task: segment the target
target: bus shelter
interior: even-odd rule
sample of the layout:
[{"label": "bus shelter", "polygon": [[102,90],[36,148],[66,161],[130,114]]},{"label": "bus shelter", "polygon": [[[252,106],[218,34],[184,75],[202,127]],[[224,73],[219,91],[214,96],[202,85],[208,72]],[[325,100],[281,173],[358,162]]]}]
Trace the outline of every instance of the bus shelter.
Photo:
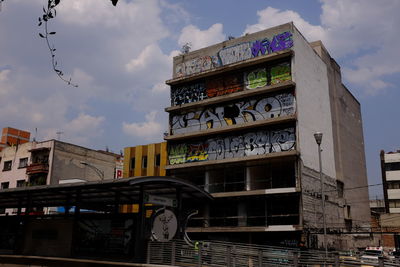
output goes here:
[{"label": "bus shelter", "polygon": [[[188,214],[198,207],[213,199],[209,193],[189,182],[178,178],[162,176],[147,176],[90,182],[74,183],[7,189],[0,191],[0,208],[5,212],[5,216],[0,216],[0,253],[62,257],[85,257],[114,259],[143,262],[145,258],[147,240],[167,241],[173,238],[183,238],[185,230],[185,221]],[[132,208],[124,210],[125,205]]]}]

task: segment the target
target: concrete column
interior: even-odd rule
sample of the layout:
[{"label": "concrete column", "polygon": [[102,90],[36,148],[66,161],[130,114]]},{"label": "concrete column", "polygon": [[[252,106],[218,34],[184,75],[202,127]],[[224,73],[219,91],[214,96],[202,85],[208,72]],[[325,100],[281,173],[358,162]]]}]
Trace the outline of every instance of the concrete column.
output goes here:
[{"label": "concrete column", "polygon": [[205,171],[204,184],[204,190],[207,192],[211,192],[209,191],[210,187],[210,178],[209,171]]},{"label": "concrete column", "polygon": [[251,172],[249,167],[246,167],[246,176],[245,180],[246,178],[245,182],[246,180],[246,186],[245,184],[246,191],[250,191],[251,189]]}]

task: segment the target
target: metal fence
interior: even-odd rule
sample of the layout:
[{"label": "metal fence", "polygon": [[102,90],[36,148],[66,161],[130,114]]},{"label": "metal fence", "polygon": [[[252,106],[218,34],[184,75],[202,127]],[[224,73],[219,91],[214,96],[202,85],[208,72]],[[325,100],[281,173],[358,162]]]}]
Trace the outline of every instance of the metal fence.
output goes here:
[{"label": "metal fence", "polygon": [[209,241],[199,242],[195,245],[190,245],[181,240],[175,240],[170,242],[149,242],[147,253],[147,263],[152,264],[171,265],[175,266],[192,267],[199,266],[222,267],[250,267],[273,266],[328,266],[335,267],[344,266],[348,267],[355,266],[385,266],[389,267],[400,266],[400,259],[378,259],[367,262],[361,259],[360,255],[355,255],[351,256],[335,252],[329,252],[326,256],[325,252],[310,250],[305,251],[296,249],[279,247],[250,245],[215,241]]}]

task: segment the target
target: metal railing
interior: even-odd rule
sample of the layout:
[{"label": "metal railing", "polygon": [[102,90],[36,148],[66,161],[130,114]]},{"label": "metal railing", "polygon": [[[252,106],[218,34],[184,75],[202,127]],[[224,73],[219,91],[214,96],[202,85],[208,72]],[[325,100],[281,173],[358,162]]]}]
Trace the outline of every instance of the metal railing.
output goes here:
[{"label": "metal railing", "polygon": [[400,266],[400,259],[396,259],[382,258],[366,262],[361,259],[360,255],[350,256],[345,255],[338,252],[330,252],[326,255],[324,251],[310,250],[302,250],[282,247],[262,246],[233,243],[214,241],[210,241],[198,242],[194,245],[190,245],[181,240],[176,240],[169,242],[149,242],[147,252],[147,264],[155,264],[179,266],[187,267],[185,266],[236,267],[250,267],[273,266],[329,266],[333,267],[348,266],[385,266],[389,267]]}]

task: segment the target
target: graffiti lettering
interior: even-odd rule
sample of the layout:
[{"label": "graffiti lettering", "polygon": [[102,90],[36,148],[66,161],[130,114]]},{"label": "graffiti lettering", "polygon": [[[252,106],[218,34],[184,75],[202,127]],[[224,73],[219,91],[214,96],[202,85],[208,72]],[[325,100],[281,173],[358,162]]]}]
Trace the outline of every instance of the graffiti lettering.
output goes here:
[{"label": "graffiti lettering", "polygon": [[261,69],[258,69],[256,70],[245,74],[245,78],[246,88],[249,89],[254,89],[260,87],[266,86],[267,84],[267,72],[265,68]]},{"label": "graffiti lettering", "polygon": [[271,41],[266,38],[262,40],[257,40],[251,43],[251,42],[240,43],[230,47],[224,48],[212,55],[209,55],[196,58],[180,63],[175,66],[175,77],[180,77],[197,73],[209,70],[255,57],[281,51],[292,47],[293,45],[292,32],[283,32],[285,33],[278,34],[272,37]]},{"label": "graffiti lettering", "polygon": [[249,59],[252,57],[251,43],[242,43],[231,47],[225,48],[219,51],[218,55],[221,60],[222,65],[225,65],[230,64]]},{"label": "graffiti lettering", "polygon": [[270,153],[289,151],[295,149],[295,131],[293,127],[279,130],[261,130],[254,132],[247,133],[243,135],[217,138],[213,138],[189,144],[179,144],[171,145],[169,152],[169,164],[173,165],[178,164],[203,161],[220,160],[231,158],[238,158],[246,156],[262,155]]},{"label": "graffiti lettering", "polygon": [[283,63],[276,66],[271,67],[271,85],[277,84],[284,81],[291,80],[291,70],[290,63]]},{"label": "graffiti lettering", "polygon": [[217,67],[220,65],[219,62],[218,58],[215,56],[205,56],[196,58],[177,65],[175,71],[178,77],[189,75],[212,69]]},{"label": "graffiti lettering", "polygon": [[207,80],[206,85],[207,96],[210,98],[218,96],[232,93],[243,90],[241,77],[238,75],[229,75],[222,78],[213,79]]},{"label": "graffiti lettering", "polygon": [[188,103],[200,101],[206,98],[207,98],[206,91],[204,83],[197,83],[189,85],[173,88],[172,87],[171,94],[171,105],[173,106]]},{"label": "graffiti lettering", "polygon": [[284,32],[273,37],[271,42],[267,39],[261,40],[263,41],[258,40],[253,43],[251,49],[253,58],[254,57],[256,57],[260,55],[270,54],[271,53],[284,50],[289,48],[293,46],[292,33],[288,32]]},{"label": "graffiti lettering", "polygon": [[295,110],[295,99],[293,94],[289,93],[283,93],[261,98],[260,97],[233,103],[229,103],[224,106],[216,106],[207,108],[178,115],[173,115],[171,122],[171,130],[172,134],[190,133],[196,131],[246,123],[247,122],[256,121],[290,115],[294,114]]}]

